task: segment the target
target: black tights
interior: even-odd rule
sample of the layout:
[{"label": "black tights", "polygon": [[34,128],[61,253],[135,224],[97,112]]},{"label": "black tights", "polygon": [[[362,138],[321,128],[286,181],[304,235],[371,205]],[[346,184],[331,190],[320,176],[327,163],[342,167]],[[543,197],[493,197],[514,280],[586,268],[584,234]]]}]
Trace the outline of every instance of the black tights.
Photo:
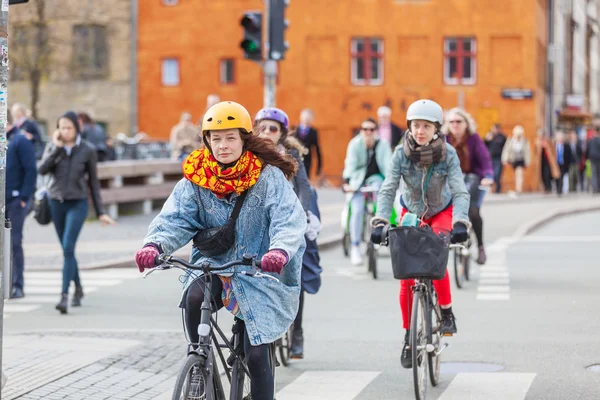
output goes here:
[{"label": "black tights", "polygon": [[[274,380],[270,365],[269,352],[269,348],[270,344],[264,344],[256,346],[251,345],[247,332],[245,330],[244,339],[244,351],[246,356],[246,360],[250,373],[252,400],[273,400],[274,396]],[[204,287],[202,281],[198,280],[191,284],[185,296],[185,322],[188,335],[192,343],[198,343],[199,339],[199,335],[197,329],[200,323],[201,310],[201,306],[204,299]],[[212,300],[213,311],[218,311],[223,305],[221,298],[222,286],[220,279],[213,276],[210,289]]]},{"label": "black tights", "polygon": [[473,227],[479,247],[483,246],[483,222],[480,213],[480,209],[474,205],[469,208],[469,218],[471,222]]}]

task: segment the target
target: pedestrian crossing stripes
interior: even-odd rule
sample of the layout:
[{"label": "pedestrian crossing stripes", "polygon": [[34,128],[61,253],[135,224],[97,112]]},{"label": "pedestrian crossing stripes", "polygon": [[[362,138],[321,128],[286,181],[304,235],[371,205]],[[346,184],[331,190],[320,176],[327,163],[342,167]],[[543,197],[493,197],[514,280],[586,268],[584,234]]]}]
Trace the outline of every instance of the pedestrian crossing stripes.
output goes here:
[{"label": "pedestrian crossing stripes", "polygon": [[[5,301],[4,310],[4,318],[10,318],[11,315],[30,312],[42,308],[47,308],[49,304],[53,304],[57,303],[59,299],[60,289],[62,285],[62,273],[59,271],[37,271],[35,272],[25,272],[24,276],[25,286],[25,297],[20,299],[9,299]],[[140,275],[136,269],[104,269],[102,270],[80,271],[81,278],[84,290],[86,296],[99,290],[106,287],[119,285],[126,280],[140,278]]]},{"label": "pedestrian crossing stripes", "polygon": [[277,400],[339,400],[353,399],[380,374],[380,372],[364,371],[306,371],[294,381],[277,393]]},{"label": "pedestrian crossing stripes", "polygon": [[479,278],[476,299],[484,301],[505,301],[510,300],[510,276],[509,271],[506,265],[506,248],[513,242],[513,238],[501,238],[487,248],[488,259],[486,264],[480,268]]}]

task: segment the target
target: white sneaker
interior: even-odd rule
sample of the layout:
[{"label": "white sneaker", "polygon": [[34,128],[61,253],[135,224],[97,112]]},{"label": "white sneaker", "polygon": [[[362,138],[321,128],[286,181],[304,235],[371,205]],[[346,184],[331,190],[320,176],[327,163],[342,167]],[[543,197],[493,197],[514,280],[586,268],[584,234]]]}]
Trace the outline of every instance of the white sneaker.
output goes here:
[{"label": "white sneaker", "polygon": [[360,248],[359,246],[352,246],[351,251],[350,257],[352,266],[353,265],[360,265],[364,262],[363,261],[361,253]]}]

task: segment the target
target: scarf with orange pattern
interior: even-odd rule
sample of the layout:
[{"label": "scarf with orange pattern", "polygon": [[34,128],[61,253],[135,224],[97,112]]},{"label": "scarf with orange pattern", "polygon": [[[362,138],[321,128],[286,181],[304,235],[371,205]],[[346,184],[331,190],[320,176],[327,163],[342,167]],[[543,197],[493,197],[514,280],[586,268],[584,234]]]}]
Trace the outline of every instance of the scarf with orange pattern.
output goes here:
[{"label": "scarf with orange pattern", "polygon": [[222,198],[231,193],[236,192],[238,195],[247,190],[256,183],[262,170],[263,165],[256,155],[249,151],[244,151],[236,164],[223,170],[208,148],[196,150],[189,155],[183,164],[183,172],[186,179],[199,186],[208,189],[214,193],[220,198]]}]

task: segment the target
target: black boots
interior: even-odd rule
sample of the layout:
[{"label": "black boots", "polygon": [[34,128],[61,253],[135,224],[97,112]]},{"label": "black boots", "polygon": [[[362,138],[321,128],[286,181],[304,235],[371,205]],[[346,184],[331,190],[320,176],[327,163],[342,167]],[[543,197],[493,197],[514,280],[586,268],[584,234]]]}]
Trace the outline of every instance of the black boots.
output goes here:
[{"label": "black boots", "polygon": [[303,359],[303,333],[302,328],[298,330],[294,330],[292,339],[292,343],[290,351],[290,359]]},{"label": "black boots", "polygon": [[73,307],[77,307],[81,306],[81,300],[84,296],[84,294],[81,286],[76,286],[74,295],[72,301],[71,306]]},{"label": "black boots", "polygon": [[67,314],[68,306],[68,294],[64,293],[66,294],[61,294],[61,298],[60,302],[56,305],[56,309],[60,311],[61,314]]}]

